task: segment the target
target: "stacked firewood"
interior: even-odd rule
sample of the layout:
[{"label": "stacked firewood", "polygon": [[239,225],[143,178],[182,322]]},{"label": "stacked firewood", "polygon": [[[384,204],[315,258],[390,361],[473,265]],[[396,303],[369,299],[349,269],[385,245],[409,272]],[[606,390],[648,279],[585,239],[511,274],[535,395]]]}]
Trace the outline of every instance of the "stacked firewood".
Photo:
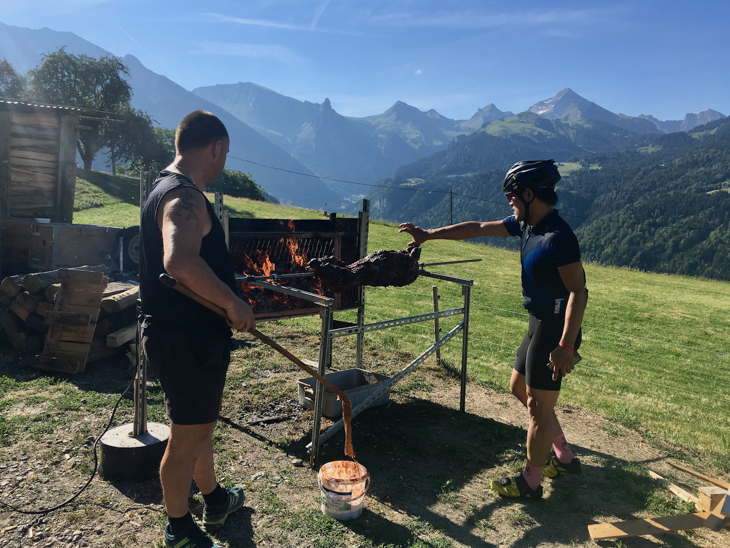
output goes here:
[{"label": "stacked firewood", "polygon": [[[43,350],[50,323],[47,319],[54,311],[62,286],[59,282],[59,270],[6,277],[0,284],[0,340],[4,339],[16,352],[38,354]],[[136,303],[138,296],[138,285],[130,282],[108,282],[104,290],[95,324],[87,361],[90,362],[124,352],[128,343],[136,340]],[[109,268],[104,265],[77,267],[73,270],[109,273]]]}]

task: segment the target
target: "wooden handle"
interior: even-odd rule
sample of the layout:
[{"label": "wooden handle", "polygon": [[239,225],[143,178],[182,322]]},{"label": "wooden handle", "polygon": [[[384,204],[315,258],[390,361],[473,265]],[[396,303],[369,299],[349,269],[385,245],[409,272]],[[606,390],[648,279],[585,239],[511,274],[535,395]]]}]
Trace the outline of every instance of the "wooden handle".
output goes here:
[{"label": "wooden handle", "polygon": [[168,274],[162,273],[159,277],[160,282],[169,287],[174,289],[190,298],[205,307],[223,317],[228,321],[227,313],[225,309],[208,300],[189,289],[188,287],[178,282]]},{"label": "wooden handle", "polygon": [[[337,395],[342,403],[346,440],[345,454],[354,459],[354,450],[352,445],[351,426],[350,428],[352,404],[348,396],[323,376],[305,364],[290,352],[268,337],[254,328],[250,333],[260,340],[286,357]],[[159,276],[160,281],[165,285],[178,291],[212,311],[229,320],[225,309],[208,300],[194,292],[168,275],[164,273]]]}]

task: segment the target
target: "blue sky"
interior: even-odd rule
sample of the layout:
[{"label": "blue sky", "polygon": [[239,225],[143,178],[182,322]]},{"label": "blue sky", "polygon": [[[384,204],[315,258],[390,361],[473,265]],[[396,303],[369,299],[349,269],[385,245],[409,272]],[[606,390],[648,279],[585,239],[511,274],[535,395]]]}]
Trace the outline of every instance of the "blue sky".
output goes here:
[{"label": "blue sky", "polygon": [[10,25],[72,32],[116,55],[135,54],[149,69],[167,76],[187,89],[221,83],[254,82],[287,96],[319,103],[327,96],[340,114],[360,117],[381,113],[398,100],[457,119],[469,118],[478,109],[492,103],[502,110],[519,112],[567,87],[611,111],[630,115],[651,114],[662,120],[683,118],[685,114],[712,108],[730,116],[730,29],[730,2],[723,0],[548,1],[430,0],[320,0],[197,0],[1,0],[0,21]]}]

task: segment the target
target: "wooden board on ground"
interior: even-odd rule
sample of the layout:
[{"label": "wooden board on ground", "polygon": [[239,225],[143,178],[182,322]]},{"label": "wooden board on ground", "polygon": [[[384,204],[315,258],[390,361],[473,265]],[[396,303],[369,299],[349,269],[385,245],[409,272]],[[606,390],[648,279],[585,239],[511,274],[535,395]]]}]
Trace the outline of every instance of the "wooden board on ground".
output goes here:
[{"label": "wooden board on ground", "polygon": [[707,482],[725,489],[730,489],[730,483],[725,482],[716,478],[711,477],[697,472],[689,468],[670,462],[668,462],[669,465],[676,469],[684,472]]},{"label": "wooden board on ground", "polygon": [[[650,470],[649,473],[650,477],[665,486],[671,492],[677,496],[681,499],[687,502],[698,503],[698,497],[695,496],[678,486],[669,482],[664,478],[658,474]],[[705,508],[700,510],[706,510]]]},{"label": "wooden board on ground", "polygon": [[653,535],[703,527],[707,527],[714,530],[718,530],[726,524],[726,520],[720,515],[709,512],[701,512],[692,514],[643,519],[612,523],[593,524],[588,526],[589,533],[592,540],[599,540],[611,538],[622,538],[634,536]]}]

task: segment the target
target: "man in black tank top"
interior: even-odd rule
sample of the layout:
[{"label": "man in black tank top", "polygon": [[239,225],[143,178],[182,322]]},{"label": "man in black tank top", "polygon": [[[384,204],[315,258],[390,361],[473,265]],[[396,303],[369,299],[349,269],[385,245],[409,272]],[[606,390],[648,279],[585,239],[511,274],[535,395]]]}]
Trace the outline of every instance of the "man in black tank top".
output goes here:
[{"label": "man in black tank top", "polygon": [[[207,532],[221,527],[228,515],[243,506],[244,496],[241,488],[223,489],[217,482],[214,469],[212,434],[217,421],[230,355],[231,328],[247,332],[256,326],[251,307],[236,295],[234,272],[225,242],[224,231],[203,191],[217,180],[223,170],[229,148],[228,133],[221,121],[210,112],[196,111],[185,117],[176,130],[176,156],[172,164],[162,171],[144,207],[141,224],[140,292],[142,307],[142,342],[151,367],[161,383],[170,420],[170,438],[159,469],[169,521],[165,529],[164,545],[169,547],[210,548],[214,544],[195,522],[188,508],[188,497],[193,477],[205,499],[204,525]],[[192,300],[158,282],[161,273],[166,273],[199,295],[226,310],[228,321]]]}]

